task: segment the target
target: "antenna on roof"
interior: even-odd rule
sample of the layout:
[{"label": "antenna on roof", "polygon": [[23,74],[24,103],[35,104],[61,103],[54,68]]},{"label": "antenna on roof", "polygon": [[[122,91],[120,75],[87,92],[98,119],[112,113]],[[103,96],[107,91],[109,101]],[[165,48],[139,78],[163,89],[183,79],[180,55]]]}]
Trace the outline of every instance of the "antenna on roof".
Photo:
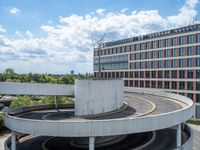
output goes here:
[{"label": "antenna on roof", "polygon": [[95,46],[97,46],[98,50],[98,78],[101,78],[101,62],[100,59],[101,59],[100,55],[101,57],[100,53],[102,48],[106,47],[104,40],[105,36],[105,32],[102,37],[94,43],[93,44],[93,40],[92,38],[93,48],[95,51]]}]

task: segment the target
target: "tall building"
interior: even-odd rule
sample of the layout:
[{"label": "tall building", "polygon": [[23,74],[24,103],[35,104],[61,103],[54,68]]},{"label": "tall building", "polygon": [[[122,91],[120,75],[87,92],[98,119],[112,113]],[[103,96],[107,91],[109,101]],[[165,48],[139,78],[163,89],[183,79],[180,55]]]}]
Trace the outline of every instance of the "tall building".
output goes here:
[{"label": "tall building", "polygon": [[192,99],[196,105],[195,110],[193,115],[200,119],[200,24],[191,25],[183,27],[150,34],[135,37],[111,42],[107,42],[101,50],[95,49],[94,54],[94,75],[98,77],[98,68],[99,54],[100,56],[100,63],[101,67],[100,72],[101,76],[105,78],[124,78],[124,85],[128,87],[155,88],[162,89],[165,91],[187,96]]}]

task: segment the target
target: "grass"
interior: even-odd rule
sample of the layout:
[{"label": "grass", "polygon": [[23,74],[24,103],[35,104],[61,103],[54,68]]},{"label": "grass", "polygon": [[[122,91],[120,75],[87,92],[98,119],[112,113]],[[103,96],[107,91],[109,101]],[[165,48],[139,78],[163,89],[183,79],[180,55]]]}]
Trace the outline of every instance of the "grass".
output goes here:
[{"label": "grass", "polygon": [[197,120],[191,119],[187,121],[188,124],[199,125],[200,125],[200,120]]}]

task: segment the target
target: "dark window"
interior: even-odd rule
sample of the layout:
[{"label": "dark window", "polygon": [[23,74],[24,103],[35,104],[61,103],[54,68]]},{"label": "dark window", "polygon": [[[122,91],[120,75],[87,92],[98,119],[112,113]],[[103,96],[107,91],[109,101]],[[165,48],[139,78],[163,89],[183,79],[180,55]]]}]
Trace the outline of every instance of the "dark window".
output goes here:
[{"label": "dark window", "polygon": [[163,66],[163,62],[164,61],[160,60],[158,62],[158,68],[162,68]]},{"label": "dark window", "polygon": [[140,73],[140,78],[144,78],[144,72],[142,70]]},{"label": "dark window", "polygon": [[135,87],[138,87],[138,82],[139,81],[135,80]]},{"label": "dark window", "polygon": [[194,65],[194,58],[189,58],[187,59],[188,63],[188,67],[193,67]]},{"label": "dark window", "polygon": [[166,68],[170,68],[170,60],[165,60],[165,66]]},{"label": "dark window", "polygon": [[172,45],[175,46],[177,45],[177,38],[172,38]]},{"label": "dark window", "polygon": [[119,78],[119,72],[116,72],[116,78]]},{"label": "dark window", "polygon": [[150,86],[150,81],[146,81],[146,87],[149,88]]},{"label": "dark window", "polygon": [[130,87],[133,87],[133,80],[130,80]]},{"label": "dark window", "polygon": [[144,81],[140,81],[140,87],[144,87]]},{"label": "dark window", "polygon": [[172,60],[172,67],[174,68],[178,67],[178,60]]},{"label": "dark window", "polygon": [[190,55],[194,55],[194,47],[188,47],[187,50],[187,54]]},{"label": "dark window", "polygon": [[172,78],[177,78],[177,72],[178,71],[174,70],[172,72]]},{"label": "dark window", "polygon": [[163,52],[164,51],[160,50],[158,52],[158,57],[161,58],[163,57]]},{"label": "dark window", "polygon": [[162,88],[162,81],[158,81],[158,88]]},{"label": "dark window", "polygon": [[199,91],[200,91],[200,82],[196,82],[196,90]]},{"label": "dark window", "polygon": [[172,81],[172,89],[177,89],[177,82]]},{"label": "dark window", "polygon": [[152,54],[152,56],[153,58],[157,58],[157,51],[153,51]]},{"label": "dark window", "polygon": [[146,78],[150,78],[150,72],[148,71],[146,71]]},{"label": "dark window", "polygon": [[146,52],[146,59],[150,59],[150,52]]},{"label": "dark window", "polygon": [[165,81],[164,84],[165,82],[165,89],[169,89],[169,81]]},{"label": "dark window", "polygon": [[188,35],[188,44],[190,44],[194,43],[194,35]]},{"label": "dark window", "polygon": [[128,80],[125,80],[125,86],[128,86]]},{"label": "dark window", "polygon": [[183,47],[179,49],[179,55],[181,56],[185,56],[186,54],[186,49],[187,48]]},{"label": "dark window", "polygon": [[187,96],[189,98],[193,100],[193,94],[192,93],[188,93]]},{"label": "dark window", "polygon": [[165,71],[164,74],[165,74],[165,78],[169,78],[170,76],[170,72],[169,71]]},{"label": "dark window", "polygon": [[130,60],[134,60],[134,54],[130,54]]},{"label": "dark window", "polygon": [[146,66],[147,70],[149,68],[151,68],[151,62],[149,61],[146,62]]},{"label": "dark window", "polygon": [[196,49],[196,54],[199,55],[200,55],[200,46],[197,46]]},{"label": "dark window", "polygon": [[199,66],[200,66],[200,58],[196,58],[196,65]]},{"label": "dark window", "polygon": [[199,103],[200,101],[200,94],[196,94],[196,102]]},{"label": "dark window", "polygon": [[162,71],[158,71],[158,78],[162,78]]},{"label": "dark window", "polygon": [[200,79],[200,70],[196,70],[196,78],[199,79]]},{"label": "dark window", "polygon": [[140,69],[144,69],[145,66],[145,62],[140,62]]},{"label": "dark window", "polygon": [[198,34],[197,35],[197,42],[200,43],[200,33]]},{"label": "dark window", "polygon": [[185,90],[185,83],[186,82],[182,81],[180,82],[179,83],[179,89],[181,90]]},{"label": "dark window", "polygon": [[156,81],[152,81],[152,88],[156,88]]},{"label": "dark window", "polygon": [[181,67],[185,67],[185,63],[186,63],[185,59],[180,59],[179,62],[179,66]]},{"label": "dark window", "polygon": [[185,78],[185,70],[180,70],[179,73],[179,78]]},{"label": "dark window", "polygon": [[165,52],[165,57],[170,57],[170,49],[166,49]]},{"label": "dark window", "polygon": [[172,57],[176,57],[177,55],[177,49],[172,49]]},{"label": "dark window", "polygon": [[184,36],[182,36],[179,38],[180,44],[181,45],[183,45],[185,43]]},{"label": "dark window", "polygon": [[130,78],[133,78],[133,72],[130,72]]},{"label": "dark window", "polygon": [[193,90],[193,82],[187,82],[187,90]]},{"label": "dark window", "polygon": [[151,74],[152,72],[152,78],[156,78],[156,71],[152,71]]},{"label": "dark window", "polygon": [[193,78],[193,72],[195,71],[191,70],[188,70],[187,73],[187,78]]},{"label": "dark window", "polygon": [[125,78],[128,78],[128,72],[125,72]]},{"label": "dark window", "polygon": [[138,72],[135,72],[135,78],[138,78],[139,76]]}]

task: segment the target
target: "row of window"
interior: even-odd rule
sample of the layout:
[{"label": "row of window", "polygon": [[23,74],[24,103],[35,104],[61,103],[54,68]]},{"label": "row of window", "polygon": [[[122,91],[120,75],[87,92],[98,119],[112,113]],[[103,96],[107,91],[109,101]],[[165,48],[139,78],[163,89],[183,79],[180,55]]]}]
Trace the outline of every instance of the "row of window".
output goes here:
[{"label": "row of window", "polygon": [[[128,68],[128,63],[124,62],[126,63],[123,62],[121,63],[115,63],[101,64],[101,70],[127,70]],[[96,63],[94,66],[94,71],[98,71],[99,67],[98,63],[97,65]]]},{"label": "row of window", "polygon": [[[157,88],[172,89],[177,90],[177,89],[180,90],[194,90],[194,86],[196,86],[196,91],[200,91],[200,82],[189,82],[179,81],[181,82],[173,81],[146,81],[140,80],[142,81],[134,80],[136,81],[130,80],[131,81],[125,80],[125,86],[136,87],[140,87],[153,88]],[[171,84],[171,88],[170,88],[170,84]],[[128,83],[129,81],[129,85]]]},{"label": "row of window", "polygon": [[[132,72],[134,71],[128,72],[101,72],[101,76],[105,78],[137,78],[169,78],[176,78],[183,79],[187,78],[190,79],[197,78],[195,79],[200,79],[200,70],[182,70],[176,71],[178,70],[174,70],[172,71],[138,71]],[[95,78],[97,75],[97,73],[95,73]]]},{"label": "row of window", "polygon": [[194,67],[196,63],[197,68],[198,67],[200,66],[200,58],[186,58],[188,59],[183,59],[167,60],[162,60],[154,61],[138,62],[131,62],[130,65],[130,69],[142,69],[159,68],[169,68],[173,67],[171,68],[184,67]]},{"label": "row of window", "polygon": [[[148,49],[152,49],[165,47],[181,45],[188,44],[196,43],[200,43],[200,33],[196,34],[194,34],[185,36],[175,37],[176,38],[171,38],[160,40],[156,40],[148,42],[147,42],[136,44],[125,46],[118,47],[107,49],[102,50],[100,51],[100,55],[106,55],[119,53],[123,53],[129,51],[135,51]],[[96,56],[98,55],[98,51],[95,51],[94,55]]]},{"label": "row of window", "polygon": [[136,60],[151,59],[169,57],[185,56],[194,55],[200,55],[200,46],[195,46],[197,47],[192,46],[194,47],[186,47],[170,49],[161,50],[148,52],[144,52],[132,54],[130,54],[130,60]]}]

